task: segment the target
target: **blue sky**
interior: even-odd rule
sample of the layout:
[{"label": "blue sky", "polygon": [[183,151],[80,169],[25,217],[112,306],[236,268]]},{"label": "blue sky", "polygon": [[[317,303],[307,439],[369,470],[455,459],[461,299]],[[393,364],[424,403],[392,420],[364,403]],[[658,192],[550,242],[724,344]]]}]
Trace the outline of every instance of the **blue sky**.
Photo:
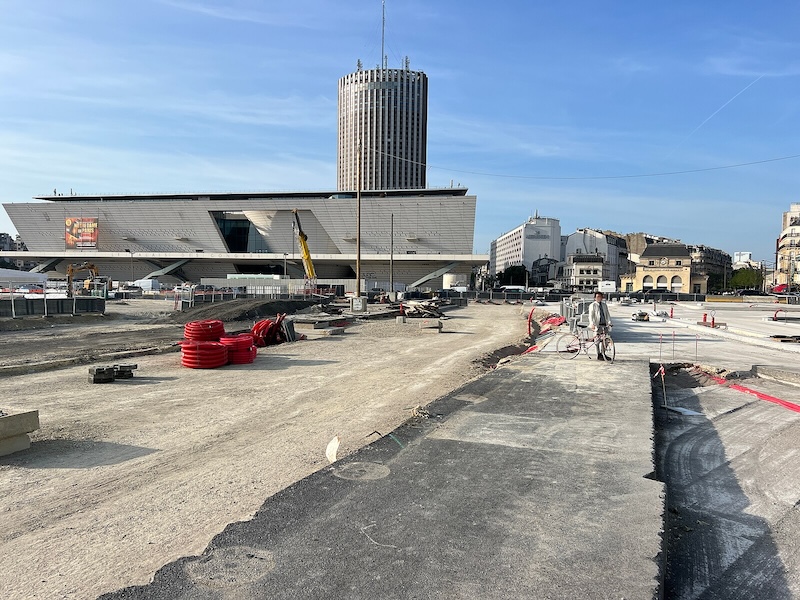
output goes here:
[{"label": "blue sky", "polygon": [[[563,234],[582,227],[657,234],[770,260],[781,225],[781,213],[800,200],[800,157],[722,169],[717,168],[800,155],[800,4],[793,2],[565,2],[445,0],[386,0],[386,51],[389,67],[400,67],[404,56],[429,76],[428,185],[434,187],[460,183],[479,197],[474,250],[487,253],[490,241],[535,213],[560,219]],[[291,3],[251,0],[2,0],[0,27],[0,202],[22,202],[55,189],[85,194],[190,191],[305,190],[335,189],[337,80],[362,61],[367,69],[380,64],[381,0],[295,0]],[[14,232],[9,218],[0,210],[0,231]],[[699,172],[641,177],[683,171]]]}]

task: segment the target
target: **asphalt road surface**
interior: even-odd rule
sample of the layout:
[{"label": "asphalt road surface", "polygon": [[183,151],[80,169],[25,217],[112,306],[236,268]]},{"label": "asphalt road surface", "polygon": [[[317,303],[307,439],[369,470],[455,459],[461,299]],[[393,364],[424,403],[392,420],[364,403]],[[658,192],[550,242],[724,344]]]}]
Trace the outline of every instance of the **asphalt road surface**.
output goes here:
[{"label": "asphalt road surface", "polygon": [[[0,378],[0,403],[5,410],[39,409],[41,429],[33,434],[30,450],[0,458],[0,596],[3,600],[39,598],[90,598],[124,586],[148,582],[159,567],[183,555],[199,553],[228,523],[252,516],[266,498],[327,465],[326,446],[337,435],[341,441],[338,457],[345,457],[409,419],[417,406],[424,406],[486,371],[486,360],[496,350],[519,343],[526,334],[526,310],[510,305],[475,305],[452,312],[441,333],[428,333],[414,322],[398,325],[394,319],[356,324],[339,336],[326,336],[260,350],[255,363],[208,370],[182,368],[178,351],[123,360],[138,363],[134,378],[103,385],[88,383],[87,364]],[[182,339],[183,325],[155,325],[122,318],[29,332],[3,332],[2,362],[20,365],[96,352],[101,365],[113,361],[99,352]],[[164,307],[129,303],[127,312],[142,306],[149,320]]]}]

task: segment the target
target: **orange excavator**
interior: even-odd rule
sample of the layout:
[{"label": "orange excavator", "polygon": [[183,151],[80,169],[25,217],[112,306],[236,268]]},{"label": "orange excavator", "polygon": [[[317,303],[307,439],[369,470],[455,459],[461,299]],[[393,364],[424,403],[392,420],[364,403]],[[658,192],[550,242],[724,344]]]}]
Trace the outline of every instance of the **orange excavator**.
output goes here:
[{"label": "orange excavator", "polygon": [[66,270],[67,278],[67,296],[72,298],[73,292],[73,281],[75,273],[83,271],[89,271],[90,276],[84,283],[84,289],[88,289],[91,285],[91,282],[99,278],[99,270],[93,263],[87,262],[79,264],[72,264],[68,265]]}]

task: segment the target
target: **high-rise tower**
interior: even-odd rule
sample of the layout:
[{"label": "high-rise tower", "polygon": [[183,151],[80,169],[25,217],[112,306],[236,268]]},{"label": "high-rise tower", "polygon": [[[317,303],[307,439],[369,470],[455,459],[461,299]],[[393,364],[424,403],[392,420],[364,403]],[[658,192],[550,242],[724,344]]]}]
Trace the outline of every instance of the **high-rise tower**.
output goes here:
[{"label": "high-rise tower", "polygon": [[339,79],[338,96],[338,121],[337,186],[340,191],[358,190],[358,163],[361,156],[361,190],[422,189],[426,187],[426,160],[428,79],[424,72],[409,70],[407,61],[404,69],[377,68],[370,70],[360,69]]}]

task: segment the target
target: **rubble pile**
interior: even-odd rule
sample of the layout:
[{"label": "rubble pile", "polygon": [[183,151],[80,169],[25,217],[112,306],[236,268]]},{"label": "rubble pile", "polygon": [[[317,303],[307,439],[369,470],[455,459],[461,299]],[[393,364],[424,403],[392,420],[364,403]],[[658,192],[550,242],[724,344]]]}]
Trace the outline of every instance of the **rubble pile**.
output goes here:
[{"label": "rubble pile", "polygon": [[401,303],[400,310],[403,315],[414,318],[441,318],[443,314],[440,308],[441,302],[437,300],[408,300]]}]

